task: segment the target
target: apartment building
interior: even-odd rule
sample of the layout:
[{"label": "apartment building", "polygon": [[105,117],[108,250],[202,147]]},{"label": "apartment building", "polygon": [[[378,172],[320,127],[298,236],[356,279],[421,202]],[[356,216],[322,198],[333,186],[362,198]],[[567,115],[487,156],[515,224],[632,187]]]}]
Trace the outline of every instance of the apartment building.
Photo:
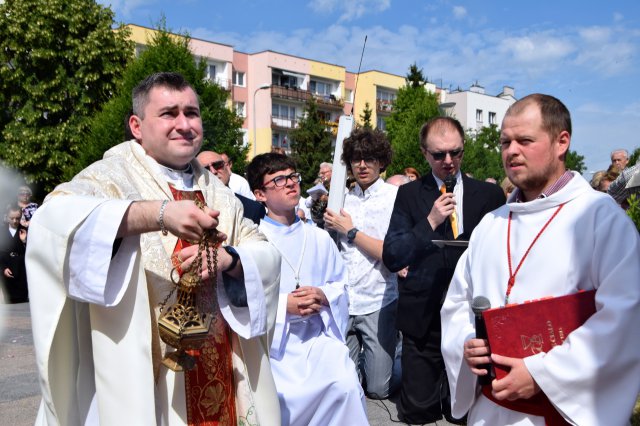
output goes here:
[{"label": "apartment building", "polygon": [[467,90],[463,90],[459,89],[451,91],[446,91],[442,97],[441,109],[447,114],[459,120],[465,130],[469,130],[475,132],[483,128],[493,125],[500,127],[505,114],[508,107],[516,101],[515,95],[515,91],[512,87],[504,86],[502,92],[495,96],[489,95],[485,93],[485,89],[476,82]]},{"label": "apartment building", "polygon": [[[192,38],[189,45],[196,60],[204,59],[207,65],[207,78],[216,83],[229,92],[229,108],[233,108],[243,119],[244,143],[250,147],[249,157],[269,151],[275,146],[290,151],[291,131],[296,128],[307,101],[313,96],[328,128],[336,137],[339,118],[342,114],[353,114],[356,122],[361,122],[360,118],[367,104],[372,111],[371,123],[383,131],[386,127],[386,119],[391,114],[399,88],[405,85],[405,77],[376,70],[365,71],[358,74],[347,71],[344,66],[309,59],[268,50],[256,53],[245,53],[234,50],[233,46]],[[494,122],[500,123],[508,106],[515,101],[512,88],[506,87],[502,94],[495,97],[486,95],[482,87],[475,85],[468,91],[443,91],[428,81],[424,89],[438,94],[442,104],[449,107],[446,111],[460,120],[465,128],[477,129],[481,125],[488,125]],[[142,51],[156,30],[129,23],[132,39],[136,45],[136,53]]]}]

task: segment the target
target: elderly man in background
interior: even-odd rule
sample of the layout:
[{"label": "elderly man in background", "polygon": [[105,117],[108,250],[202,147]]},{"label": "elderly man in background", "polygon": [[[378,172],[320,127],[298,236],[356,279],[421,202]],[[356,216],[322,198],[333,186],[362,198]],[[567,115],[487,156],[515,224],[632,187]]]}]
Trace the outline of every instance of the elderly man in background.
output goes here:
[{"label": "elderly man in background", "polygon": [[233,162],[226,153],[221,153],[220,155],[225,164],[225,168],[227,166],[230,172],[229,182],[227,185],[234,193],[239,194],[243,196],[252,200],[255,200],[255,196],[250,189],[248,182],[243,176],[237,174],[232,172]]},{"label": "elderly man in background", "polygon": [[611,152],[611,166],[616,168],[619,173],[626,168],[629,161],[629,152],[625,149],[617,149]]},{"label": "elderly man in background", "polygon": [[[199,164],[204,168],[208,170],[216,176],[225,186],[229,187],[230,179],[232,175],[231,167],[228,161],[225,160],[223,155],[212,151],[202,151],[197,157]],[[256,224],[259,224],[260,220],[265,216],[266,210],[264,206],[253,199],[248,198],[241,194],[234,191],[235,195],[239,199],[243,206],[243,216],[251,220]]]}]

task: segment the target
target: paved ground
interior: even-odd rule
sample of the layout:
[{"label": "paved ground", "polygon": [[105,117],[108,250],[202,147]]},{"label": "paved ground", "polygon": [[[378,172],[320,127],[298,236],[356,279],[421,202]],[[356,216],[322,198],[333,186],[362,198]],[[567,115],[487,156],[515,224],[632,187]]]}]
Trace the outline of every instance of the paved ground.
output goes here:
[{"label": "paved ground", "polygon": [[[40,398],[36,370],[29,307],[27,303],[10,305],[0,304],[0,328],[0,346],[0,416],[3,424],[14,426],[32,426],[34,422]],[[379,401],[367,400],[367,407],[370,424],[376,426],[404,424],[398,420],[395,398]],[[451,424],[443,420],[430,425],[444,426]]]}]

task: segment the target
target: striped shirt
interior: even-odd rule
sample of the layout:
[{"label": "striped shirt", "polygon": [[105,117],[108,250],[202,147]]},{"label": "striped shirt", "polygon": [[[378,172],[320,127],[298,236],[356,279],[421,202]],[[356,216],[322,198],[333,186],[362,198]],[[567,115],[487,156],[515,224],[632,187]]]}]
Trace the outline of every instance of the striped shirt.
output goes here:
[{"label": "striped shirt", "polygon": [[[573,174],[570,170],[566,170],[561,177],[557,180],[551,185],[543,190],[541,194],[537,198],[539,199],[548,197],[557,192],[567,185],[569,181],[573,178]],[[517,202],[524,202],[522,191],[516,187],[514,199]]]}]

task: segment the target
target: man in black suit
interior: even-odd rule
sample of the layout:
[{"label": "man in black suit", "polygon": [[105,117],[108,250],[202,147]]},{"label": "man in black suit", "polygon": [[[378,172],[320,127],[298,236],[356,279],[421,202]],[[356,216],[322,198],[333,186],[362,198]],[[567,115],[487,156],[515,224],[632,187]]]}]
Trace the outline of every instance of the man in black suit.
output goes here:
[{"label": "man in black suit", "polygon": [[[197,155],[197,159],[200,164],[220,179],[225,186],[229,187],[229,183],[232,173],[230,163],[223,158],[220,154],[212,151],[203,151]],[[235,192],[235,195],[243,205],[244,211],[243,216],[251,220],[256,224],[259,224],[261,219],[266,215],[266,209],[262,204],[254,200],[248,198]]]},{"label": "man in black suit", "polygon": [[402,353],[402,383],[398,410],[402,420],[410,424],[434,423],[444,417],[451,421],[448,386],[440,346],[441,327],[439,312],[457,261],[465,248],[434,245],[433,240],[468,240],[473,230],[485,214],[505,203],[504,195],[499,186],[470,178],[459,172],[463,154],[464,132],[459,122],[451,117],[437,117],[425,123],[420,132],[421,150],[433,172],[399,188],[387,235],[383,247],[383,263],[392,271],[398,271],[408,266],[408,276],[399,282],[398,312],[396,326],[403,334]]},{"label": "man in black suit", "polygon": [[0,284],[2,285],[5,301],[7,303],[21,303],[28,302],[28,298],[27,279],[25,265],[25,257],[27,230],[20,222],[22,215],[22,209],[16,204],[12,204],[7,207],[3,229],[0,235]]}]

